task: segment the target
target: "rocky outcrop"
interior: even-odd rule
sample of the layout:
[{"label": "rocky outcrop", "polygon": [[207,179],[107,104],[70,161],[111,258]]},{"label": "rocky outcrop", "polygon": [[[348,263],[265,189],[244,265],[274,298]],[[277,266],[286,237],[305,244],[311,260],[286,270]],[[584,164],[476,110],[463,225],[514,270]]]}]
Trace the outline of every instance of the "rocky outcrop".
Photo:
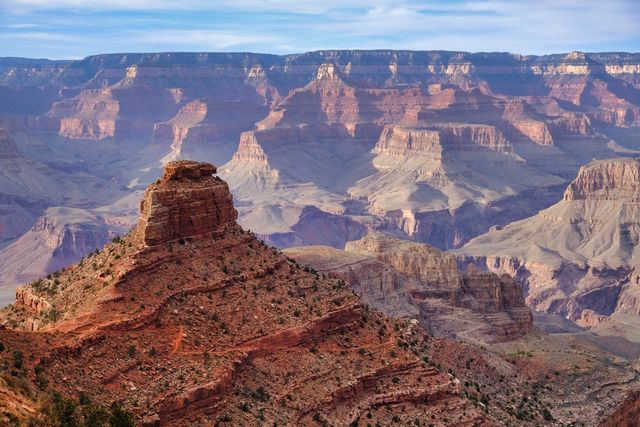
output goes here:
[{"label": "rocky outcrop", "polygon": [[418,129],[404,128],[397,126],[387,125],[383,130],[375,147],[375,152],[385,154],[396,157],[416,157],[427,158],[437,162],[441,161],[442,155],[442,146],[439,132],[435,130],[425,129]]},{"label": "rocky outcrop", "polygon": [[478,272],[472,266],[464,273],[458,272],[456,256],[442,252],[428,245],[402,240],[378,233],[371,233],[357,241],[348,242],[344,251],[322,247],[308,247],[286,249],[286,253],[305,265],[309,265],[320,271],[335,274],[351,283],[357,293],[365,302],[392,315],[417,316],[422,319],[424,326],[437,334],[475,341],[488,342],[510,340],[526,334],[532,327],[532,316],[516,283],[510,276]]},{"label": "rocky outcrop", "polygon": [[434,125],[441,135],[444,145],[448,151],[473,151],[482,148],[493,151],[500,152],[509,153],[513,152],[513,148],[504,136],[501,131],[494,126],[475,124],[451,123],[445,123]]},{"label": "rocky outcrop", "polygon": [[36,295],[31,288],[27,287],[21,287],[16,290],[16,304],[20,305],[29,309],[36,313],[40,313],[50,309],[52,305],[42,296]]},{"label": "rocky outcrop", "polygon": [[116,121],[120,108],[119,102],[114,98],[111,90],[106,89],[102,90],[86,90],[74,98],[57,102],[47,114],[47,117],[59,119],[59,134],[72,139],[92,139],[96,140],[115,136],[116,128]]},{"label": "rocky outcrop", "polygon": [[618,406],[615,411],[599,424],[598,427],[632,427],[637,426],[640,422],[640,391],[633,391],[628,394],[627,399]]},{"label": "rocky outcrop", "polygon": [[417,279],[428,287],[455,289],[460,287],[457,265],[455,256],[444,253],[429,245],[402,241],[379,233],[372,233],[359,240],[346,243],[345,251],[372,256],[385,264],[389,265],[399,272],[408,275]]},{"label": "rocky outcrop", "polygon": [[179,239],[189,239],[210,238],[215,233],[235,224],[237,213],[234,207],[231,194],[226,183],[213,175],[217,169],[211,164],[188,161],[176,161],[166,165],[163,177],[145,191],[144,199],[141,203],[141,217],[137,231],[147,245],[155,245]]},{"label": "rocky outcrop", "polygon": [[549,131],[553,137],[558,137],[574,135],[588,135],[591,131],[591,124],[589,119],[586,115],[572,113],[549,121],[547,124]]},{"label": "rocky outcrop", "polygon": [[[469,425],[490,417],[461,396],[461,381],[453,381],[444,366],[429,363],[432,339],[409,320],[391,319],[363,305],[344,281],[306,270],[235,225],[235,214],[226,183],[212,176],[216,168],[208,163],[186,161],[167,163],[163,177],[147,189],[138,230],[114,240],[79,263],[20,289],[17,303],[0,311],[0,341],[13,351],[0,351],[0,362],[38,375],[24,374],[24,380],[34,392],[28,399],[34,402],[46,395],[35,386],[44,382],[67,398],[74,398],[80,388],[96,402],[120,401],[133,415],[136,425],[186,425],[224,422],[253,423],[254,413],[269,424],[311,425],[318,418],[332,425],[349,425],[362,416],[385,425],[391,423],[395,416],[378,406],[405,408],[401,412],[412,419],[426,412],[438,417],[446,415]],[[0,390],[4,403],[16,400],[5,391],[4,381]]]},{"label": "rocky outcrop", "polygon": [[640,159],[621,159],[614,161],[605,161],[593,162],[581,168],[576,178],[569,186],[564,195],[564,201],[616,201],[628,203],[640,204]]},{"label": "rocky outcrop", "polygon": [[536,144],[546,146],[553,145],[553,139],[545,123],[540,121],[530,120],[522,121],[524,120],[518,120],[511,123],[511,124],[515,129],[516,133],[512,134],[515,135],[519,134],[530,140]]},{"label": "rocky outcrop", "polygon": [[468,124],[444,123],[425,128],[410,128],[399,126],[387,125],[383,130],[374,149],[374,152],[405,158],[418,157],[437,162],[442,160],[443,153],[458,152],[471,152],[483,149],[509,153],[514,150],[499,130],[493,126]]}]

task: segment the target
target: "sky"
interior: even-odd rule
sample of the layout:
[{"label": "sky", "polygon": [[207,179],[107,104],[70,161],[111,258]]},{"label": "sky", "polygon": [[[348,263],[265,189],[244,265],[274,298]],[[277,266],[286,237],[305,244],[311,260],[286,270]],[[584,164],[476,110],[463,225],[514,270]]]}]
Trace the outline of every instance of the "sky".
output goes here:
[{"label": "sky", "polygon": [[16,56],[36,58],[73,59],[101,53],[191,51],[234,51],[284,54],[326,49],[407,49],[412,50],[505,51],[530,55],[579,51],[617,51],[640,52],[640,0],[409,0],[405,1],[359,0],[286,1],[282,0],[0,0],[0,56]]}]

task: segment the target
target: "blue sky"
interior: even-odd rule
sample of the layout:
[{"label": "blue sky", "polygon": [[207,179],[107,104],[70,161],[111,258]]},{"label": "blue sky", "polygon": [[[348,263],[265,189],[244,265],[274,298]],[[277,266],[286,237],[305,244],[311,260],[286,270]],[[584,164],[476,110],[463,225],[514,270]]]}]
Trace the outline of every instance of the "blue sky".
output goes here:
[{"label": "blue sky", "polygon": [[430,1],[332,0],[314,1],[246,0],[0,0],[0,56],[17,56],[60,59],[79,58],[93,54],[116,52],[193,51],[245,51],[284,54],[323,49],[366,49],[383,48],[425,50],[502,51],[530,54],[560,53],[574,50],[591,51],[623,51],[640,52],[640,0],[434,0]]}]

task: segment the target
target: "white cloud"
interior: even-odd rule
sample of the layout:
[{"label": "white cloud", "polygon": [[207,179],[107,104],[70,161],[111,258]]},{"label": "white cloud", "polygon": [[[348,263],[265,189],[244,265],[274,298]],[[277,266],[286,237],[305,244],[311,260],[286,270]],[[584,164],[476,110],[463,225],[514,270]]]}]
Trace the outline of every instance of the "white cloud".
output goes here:
[{"label": "white cloud", "polygon": [[151,31],[139,33],[134,36],[136,41],[151,46],[197,46],[201,49],[227,49],[236,46],[241,46],[254,44],[273,43],[279,43],[284,40],[276,36],[262,34],[248,33],[225,32],[209,30],[168,30],[166,31]]}]

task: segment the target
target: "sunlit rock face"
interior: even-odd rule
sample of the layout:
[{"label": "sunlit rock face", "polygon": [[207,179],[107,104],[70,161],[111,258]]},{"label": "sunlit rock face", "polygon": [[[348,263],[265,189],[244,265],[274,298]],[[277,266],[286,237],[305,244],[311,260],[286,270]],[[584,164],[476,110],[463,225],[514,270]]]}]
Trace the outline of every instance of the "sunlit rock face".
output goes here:
[{"label": "sunlit rock face", "polygon": [[190,161],[175,161],[167,164],[162,178],[146,190],[141,206],[141,218],[137,231],[148,246],[181,239],[211,238],[215,233],[235,224],[237,212],[234,208],[231,194],[226,183],[213,175],[217,170],[212,164]]},{"label": "sunlit rock face", "polygon": [[424,327],[438,335],[480,342],[513,341],[532,330],[532,318],[530,309],[526,307],[522,292],[511,276],[477,271],[472,264],[464,271],[459,271],[455,255],[446,253],[428,245],[399,239],[379,233],[370,233],[361,239],[348,242],[344,251],[324,246],[310,246],[286,249],[285,253],[304,265],[310,266],[317,270],[342,277],[349,282],[362,300],[376,308],[396,316],[415,316],[420,319]]}]

